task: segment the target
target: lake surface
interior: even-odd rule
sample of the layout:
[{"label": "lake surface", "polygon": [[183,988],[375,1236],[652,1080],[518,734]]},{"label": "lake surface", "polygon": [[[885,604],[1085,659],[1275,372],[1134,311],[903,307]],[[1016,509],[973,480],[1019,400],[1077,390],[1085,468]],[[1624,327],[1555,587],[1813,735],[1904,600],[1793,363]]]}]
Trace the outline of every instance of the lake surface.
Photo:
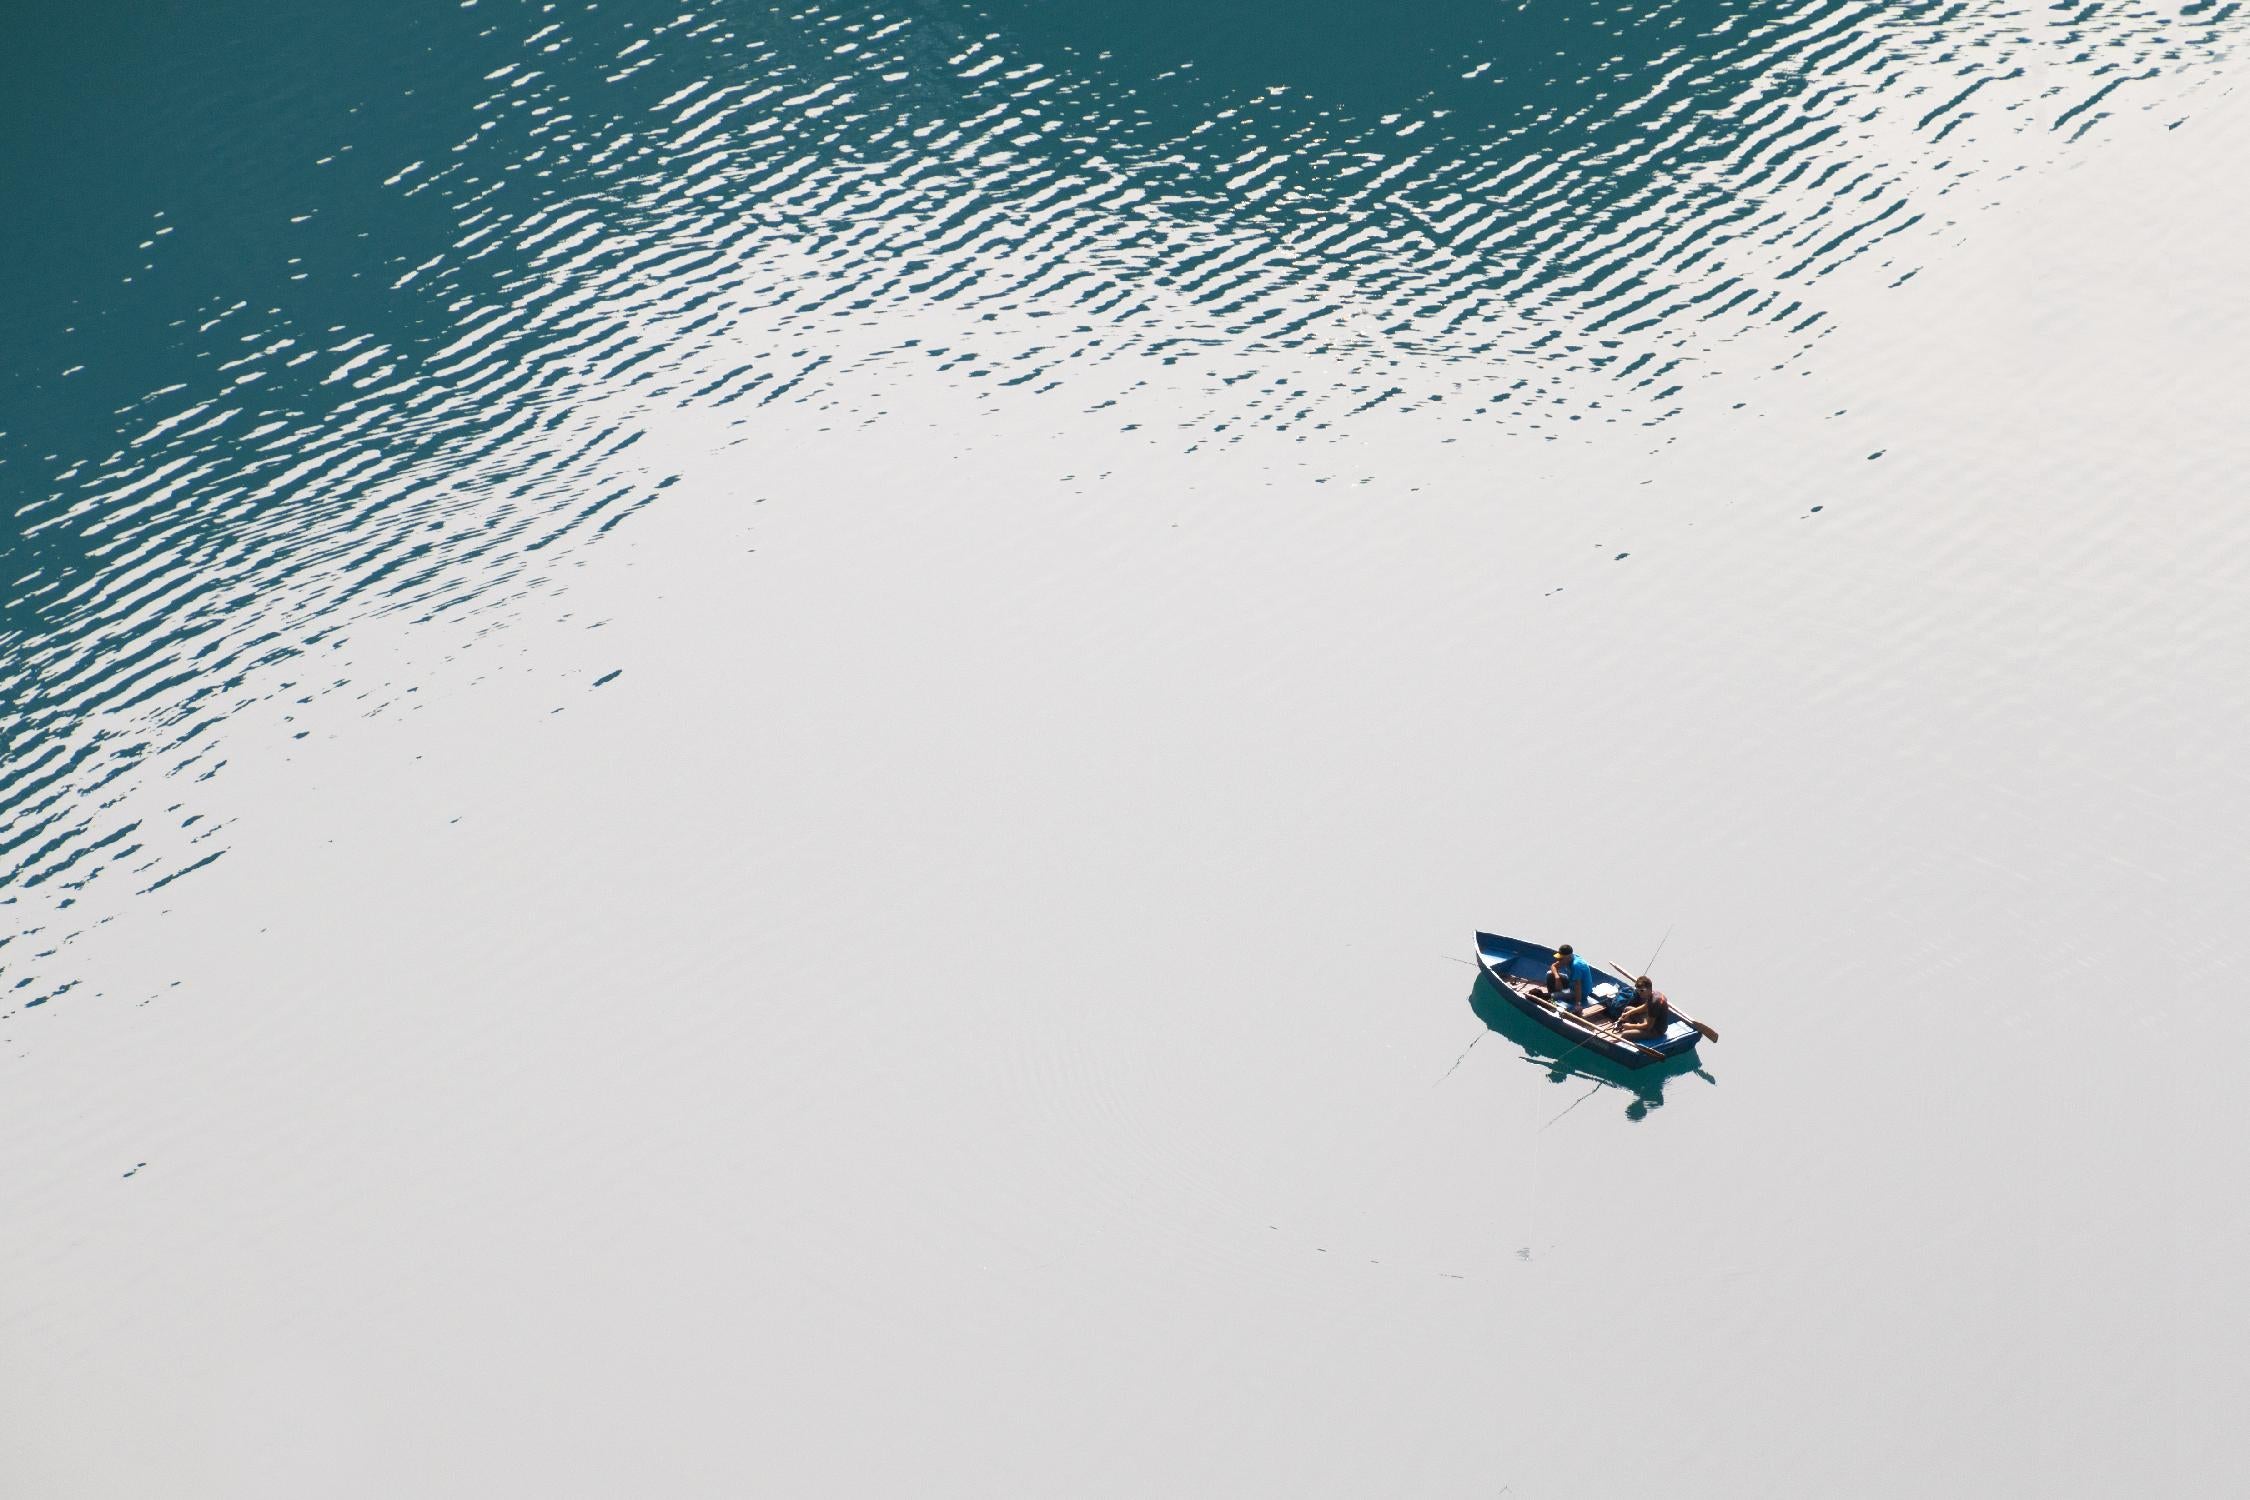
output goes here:
[{"label": "lake surface", "polygon": [[[394,5],[345,14],[242,1],[213,8],[39,8],[0,64],[0,536],[0,1199],[0,1491],[30,1495],[2216,1495],[2239,1490],[2244,1156],[2232,950],[2244,901],[2250,306],[2239,5],[1298,4]],[[1487,1028],[1468,962],[1480,926],[1643,967],[1722,1035],[1690,1073],[1631,1080]]]}]

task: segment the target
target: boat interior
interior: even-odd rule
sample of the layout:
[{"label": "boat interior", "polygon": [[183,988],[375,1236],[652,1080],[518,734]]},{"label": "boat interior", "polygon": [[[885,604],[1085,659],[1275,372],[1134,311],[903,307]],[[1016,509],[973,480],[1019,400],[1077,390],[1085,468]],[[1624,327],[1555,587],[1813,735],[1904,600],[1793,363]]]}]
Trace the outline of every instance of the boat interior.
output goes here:
[{"label": "boat interior", "polygon": [[[1548,947],[1483,932],[1477,934],[1480,959],[1504,982],[1513,981],[1512,986],[1542,986],[1554,951]],[[1632,980],[1614,966],[1594,964],[1591,997],[1621,1007],[1629,997]],[[1661,1048],[1684,1043],[1698,1035],[1694,1027],[1675,1014],[1661,1038],[1643,1039]]]}]

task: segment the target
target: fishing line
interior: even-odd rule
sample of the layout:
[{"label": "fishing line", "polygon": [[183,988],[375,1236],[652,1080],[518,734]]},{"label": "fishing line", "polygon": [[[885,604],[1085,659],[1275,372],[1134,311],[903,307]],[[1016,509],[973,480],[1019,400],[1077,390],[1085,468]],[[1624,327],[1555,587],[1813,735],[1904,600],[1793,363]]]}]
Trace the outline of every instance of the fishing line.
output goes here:
[{"label": "fishing line", "polygon": [[1586,1094],[1582,1095],[1563,1111],[1540,1128],[1542,1132],[1584,1103],[1603,1088],[1609,1086],[1604,1081],[1598,1081]]},{"label": "fishing line", "polygon": [[1460,1065],[1469,1053],[1485,1036],[1490,1034],[1489,1029],[1479,1033],[1457,1058],[1455,1062],[1437,1082],[1432,1089],[1445,1082]]}]

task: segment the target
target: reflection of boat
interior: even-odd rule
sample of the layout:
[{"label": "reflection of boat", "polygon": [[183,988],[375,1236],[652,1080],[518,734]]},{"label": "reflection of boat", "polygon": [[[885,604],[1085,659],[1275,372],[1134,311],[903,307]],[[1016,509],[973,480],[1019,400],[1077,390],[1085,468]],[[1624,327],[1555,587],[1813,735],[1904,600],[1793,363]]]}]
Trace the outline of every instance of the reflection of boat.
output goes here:
[{"label": "reflection of boat", "polygon": [[[1709,1031],[1673,1007],[1671,1021],[1662,1037],[1643,1041],[1626,1040],[1612,1026],[1584,1019],[1547,999],[1542,985],[1553,948],[1481,931],[1476,934],[1479,970],[1515,1012],[1563,1038],[1573,1053],[1589,1053],[1634,1070],[1693,1057],[1697,1044]],[[1621,1002],[1633,985],[1632,977],[1613,967],[1592,989],[1593,997]]]},{"label": "reflection of boat", "polygon": [[[1612,1087],[1632,1096],[1624,1113],[1636,1122],[1664,1103],[1665,1090],[1676,1078],[1692,1075],[1714,1084],[1717,1080],[1703,1070],[1694,1051],[1637,1069],[1614,1062],[1576,1045],[1528,1016],[1490,979],[1480,975],[1467,997],[1472,1011],[1488,1028],[1521,1049],[1522,1060],[1541,1069],[1546,1080],[1559,1085],[1574,1079],[1592,1085],[1593,1092]],[[1572,1110],[1591,1096],[1591,1092],[1573,1101]]]}]

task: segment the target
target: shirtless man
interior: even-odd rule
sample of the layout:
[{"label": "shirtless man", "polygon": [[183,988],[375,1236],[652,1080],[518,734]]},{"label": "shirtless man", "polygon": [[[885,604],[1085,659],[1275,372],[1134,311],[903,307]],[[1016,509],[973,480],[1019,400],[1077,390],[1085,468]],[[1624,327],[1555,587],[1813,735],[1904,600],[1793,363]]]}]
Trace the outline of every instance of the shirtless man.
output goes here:
[{"label": "shirtless man", "polygon": [[1653,1040],[1662,1037],[1670,1022],[1671,1013],[1667,997],[1654,989],[1650,978],[1644,975],[1636,980],[1633,998],[1619,1019],[1619,1032],[1627,1039],[1639,1041]]}]

